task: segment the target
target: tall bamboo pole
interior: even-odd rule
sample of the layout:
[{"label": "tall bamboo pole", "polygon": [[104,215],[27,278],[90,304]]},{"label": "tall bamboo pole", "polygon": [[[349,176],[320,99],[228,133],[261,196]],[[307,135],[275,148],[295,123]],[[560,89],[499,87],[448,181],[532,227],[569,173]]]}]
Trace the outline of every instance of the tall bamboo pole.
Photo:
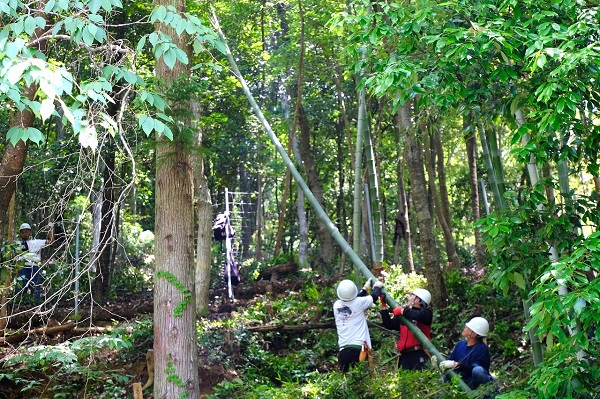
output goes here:
[{"label": "tall bamboo pole", "polygon": [[[323,221],[327,228],[341,248],[365,277],[377,282],[377,279],[345,240],[335,225],[329,218],[311,191],[291,160],[267,121],[255,100],[249,88],[238,67],[230,50],[225,37],[221,30],[215,11],[212,8],[212,23],[220,38],[224,44],[227,58],[234,74],[238,79],[249,102],[254,112],[257,117],[294,178],[306,196],[308,201],[319,218]],[[429,340],[421,330],[413,323],[400,315],[400,322],[405,325],[421,343],[426,350],[440,361],[446,360],[445,358]],[[389,295],[385,295],[386,302],[392,309],[400,305]],[[471,392],[471,390],[465,382],[458,378],[458,381],[462,389],[466,392]],[[449,371],[452,377],[459,376],[455,372]]]}]

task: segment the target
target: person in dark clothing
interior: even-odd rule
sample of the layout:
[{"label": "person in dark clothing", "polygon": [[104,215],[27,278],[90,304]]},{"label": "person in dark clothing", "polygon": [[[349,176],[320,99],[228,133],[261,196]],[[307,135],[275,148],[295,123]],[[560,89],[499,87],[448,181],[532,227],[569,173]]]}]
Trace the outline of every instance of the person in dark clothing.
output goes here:
[{"label": "person in dark clothing", "polygon": [[485,339],[489,331],[489,324],[486,319],[479,317],[473,317],[465,326],[461,336],[466,339],[457,343],[448,360],[444,361],[440,363],[440,369],[445,370],[452,369],[459,374],[463,380],[471,389],[475,389],[479,386],[494,381],[489,372],[491,358]]},{"label": "person in dark clothing", "polygon": [[433,312],[429,305],[431,300],[431,294],[427,290],[419,288],[414,290],[411,294],[405,307],[400,306],[393,310],[394,318],[390,318],[390,313],[382,299],[382,308],[380,311],[384,327],[391,330],[396,330],[400,331],[400,336],[396,346],[400,354],[399,364],[402,369],[407,370],[422,370],[426,367],[429,356],[422,345],[408,328],[408,327],[400,322],[400,314],[416,325],[424,334],[429,339],[431,339],[431,329],[433,317]]},{"label": "person in dark clothing", "polygon": [[366,283],[360,293],[352,280],[345,280],[341,281],[337,288],[337,294],[339,299],[333,304],[333,309],[338,337],[338,363],[341,371],[346,372],[352,364],[360,362],[360,353],[364,346],[371,348],[371,341],[365,311],[378,301],[381,294],[382,283],[378,281],[373,285],[373,290],[369,296],[368,292],[371,288],[371,278]]}]

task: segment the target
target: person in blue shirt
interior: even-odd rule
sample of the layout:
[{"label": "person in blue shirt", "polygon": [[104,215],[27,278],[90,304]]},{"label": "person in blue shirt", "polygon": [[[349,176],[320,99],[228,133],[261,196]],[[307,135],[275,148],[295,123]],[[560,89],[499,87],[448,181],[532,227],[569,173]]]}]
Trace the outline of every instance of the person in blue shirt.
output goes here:
[{"label": "person in blue shirt", "polygon": [[486,319],[479,317],[475,317],[466,323],[461,336],[466,339],[457,343],[457,344],[448,359],[440,363],[440,369],[445,370],[452,369],[460,375],[465,383],[472,389],[476,389],[478,386],[494,381],[489,372],[491,359],[488,347],[485,338],[489,331],[489,324]]}]

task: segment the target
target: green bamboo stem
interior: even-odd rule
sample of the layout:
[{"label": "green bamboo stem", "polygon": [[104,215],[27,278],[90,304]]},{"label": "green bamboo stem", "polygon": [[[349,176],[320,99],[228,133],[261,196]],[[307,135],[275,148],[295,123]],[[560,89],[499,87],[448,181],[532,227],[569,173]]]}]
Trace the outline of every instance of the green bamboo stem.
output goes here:
[{"label": "green bamboo stem", "polygon": [[496,203],[498,209],[503,209],[504,205],[504,201],[501,193],[499,187],[496,174],[494,168],[487,138],[483,125],[480,124],[478,127],[482,148],[482,155],[484,159],[488,173],[489,178],[492,189],[494,199]]},{"label": "green bamboo stem", "polygon": [[[339,231],[323,209],[296,168],[267,121],[255,100],[233,57],[214,11],[212,9],[212,23],[220,38],[224,44],[227,58],[234,74],[238,79],[249,102],[254,112],[257,117],[294,178],[302,190],[313,209],[321,219],[333,237],[340,246],[343,252],[349,257],[365,278],[370,279],[375,282],[377,279],[345,240]],[[401,316],[400,320],[413,334],[430,354],[437,357],[438,361],[443,361],[445,358],[414,323]],[[392,309],[399,305],[390,295],[386,295],[386,302]],[[466,392],[472,392],[468,386],[462,379],[458,378],[459,385]],[[455,372],[449,371],[452,377],[459,376]]]}]

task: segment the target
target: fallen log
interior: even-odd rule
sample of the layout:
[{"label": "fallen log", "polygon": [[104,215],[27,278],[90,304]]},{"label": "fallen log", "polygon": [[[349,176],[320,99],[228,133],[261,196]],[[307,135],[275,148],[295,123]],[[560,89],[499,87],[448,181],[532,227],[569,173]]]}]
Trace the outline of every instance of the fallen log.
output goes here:
[{"label": "fallen log", "polygon": [[298,332],[301,331],[307,331],[317,329],[324,329],[335,328],[335,323],[336,322],[332,321],[327,323],[305,324],[297,325],[284,325],[280,324],[274,325],[269,325],[249,327],[245,328],[249,331],[256,332],[286,331]]},{"label": "fallen log", "polygon": [[32,335],[36,336],[41,335],[48,335],[70,330],[74,329],[75,323],[71,322],[65,324],[56,326],[47,327],[42,327],[26,331],[0,337],[0,346],[9,343],[14,343],[25,340],[28,337]]}]

